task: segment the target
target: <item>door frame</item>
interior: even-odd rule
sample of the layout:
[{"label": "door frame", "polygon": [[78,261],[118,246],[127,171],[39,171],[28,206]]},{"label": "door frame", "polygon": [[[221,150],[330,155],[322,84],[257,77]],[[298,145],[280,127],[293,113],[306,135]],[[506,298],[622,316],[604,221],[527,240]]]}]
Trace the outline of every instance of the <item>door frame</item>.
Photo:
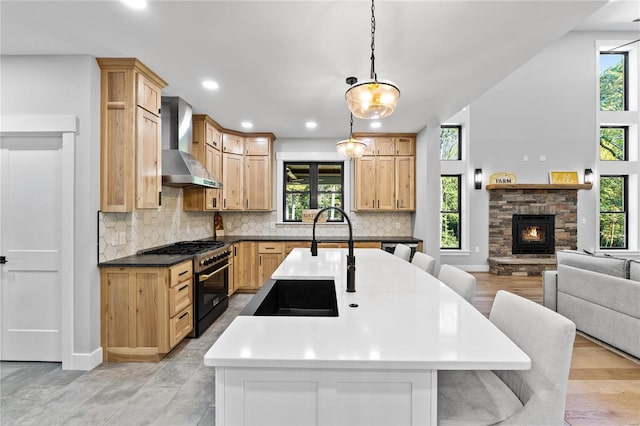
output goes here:
[{"label": "door frame", "polygon": [[61,207],[62,211],[61,226],[61,246],[60,267],[61,287],[60,302],[61,306],[62,370],[74,369],[73,363],[74,341],[74,273],[75,255],[74,246],[75,234],[74,230],[75,214],[74,194],[75,190],[75,146],[78,123],[77,117],[72,115],[6,115],[0,117],[0,136],[8,136],[23,137],[48,135],[62,137],[61,168]]}]

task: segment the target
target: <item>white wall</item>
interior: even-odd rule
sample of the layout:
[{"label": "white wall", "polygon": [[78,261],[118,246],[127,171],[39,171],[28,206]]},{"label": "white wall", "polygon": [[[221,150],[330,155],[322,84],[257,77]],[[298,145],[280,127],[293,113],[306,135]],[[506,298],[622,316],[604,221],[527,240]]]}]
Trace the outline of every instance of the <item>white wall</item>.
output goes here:
[{"label": "white wall", "polygon": [[[577,170],[581,178],[585,168],[595,169],[598,151],[598,136],[595,62],[596,58],[595,40],[612,39],[636,39],[638,34],[608,33],[576,33],[568,34],[550,46],[470,104],[470,156],[472,168],[482,168],[486,186],[490,174],[502,171],[515,172],[519,183],[547,183],[549,170]],[[471,190],[468,220],[472,221],[470,240],[471,253],[467,256],[442,256],[442,263],[481,267],[487,264],[488,250],[488,192]],[[595,191],[581,190],[578,194],[578,247],[588,249],[597,246],[596,216],[597,212]],[[480,248],[479,254],[473,251],[476,246]]]},{"label": "white wall", "polygon": [[75,222],[74,285],[74,354],[88,355],[100,349],[100,338],[99,271],[97,267],[97,211],[99,207],[99,130],[100,126],[99,105],[99,69],[94,58],[86,55],[72,56],[0,56],[0,115],[45,115],[68,114],[78,117],[79,121],[75,153]]}]

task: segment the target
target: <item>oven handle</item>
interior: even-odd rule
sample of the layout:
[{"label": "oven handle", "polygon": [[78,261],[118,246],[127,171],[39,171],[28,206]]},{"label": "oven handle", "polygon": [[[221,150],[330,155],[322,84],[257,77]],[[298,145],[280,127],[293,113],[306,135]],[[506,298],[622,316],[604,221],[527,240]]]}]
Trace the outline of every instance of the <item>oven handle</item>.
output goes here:
[{"label": "oven handle", "polygon": [[230,265],[227,263],[226,265],[209,274],[205,275],[200,275],[199,278],[199,282],[201,282],[205,281],[211,277],[212,276],[228,268]]}]

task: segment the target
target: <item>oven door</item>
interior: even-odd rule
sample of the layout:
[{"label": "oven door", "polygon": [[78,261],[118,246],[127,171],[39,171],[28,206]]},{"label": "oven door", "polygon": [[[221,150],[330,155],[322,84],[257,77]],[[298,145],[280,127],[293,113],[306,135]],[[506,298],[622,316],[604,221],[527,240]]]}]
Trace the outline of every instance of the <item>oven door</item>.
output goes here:
[{"label": "oven door", "polygon": [[217,305],[228,299],[228,273],[229,264],[227,259],[210,266],[196,275],[196,294],[198,306],[198,320],[204,317]]}]

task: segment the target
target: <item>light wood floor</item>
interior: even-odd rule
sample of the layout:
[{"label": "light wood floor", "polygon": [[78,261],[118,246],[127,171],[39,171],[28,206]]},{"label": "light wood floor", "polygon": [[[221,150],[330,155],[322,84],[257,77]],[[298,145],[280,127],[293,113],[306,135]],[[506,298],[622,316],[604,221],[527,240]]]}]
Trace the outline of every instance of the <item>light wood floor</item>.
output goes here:
[{"label": "light wood floor", "polygon": [[[575,341],[567,394],[565,420],[572,426],[591,425],[595,426],[614,425],[640,425],[640,364],[624,357],[578,334]],[[542,277],[521,277],[499,276],[487,273],[474,273],[477,279],[477,287],[474,305],[484,314],[488,316],[496,292],[501,289],[509,291],[542,304]]]}]

